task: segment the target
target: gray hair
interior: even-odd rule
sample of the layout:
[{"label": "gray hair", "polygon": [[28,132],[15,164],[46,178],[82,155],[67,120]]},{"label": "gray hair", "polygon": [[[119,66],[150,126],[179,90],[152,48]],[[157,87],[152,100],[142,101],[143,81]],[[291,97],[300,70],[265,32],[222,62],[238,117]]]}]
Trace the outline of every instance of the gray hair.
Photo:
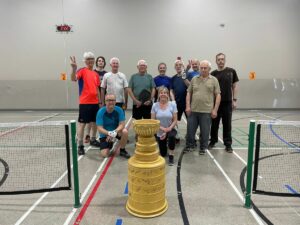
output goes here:
[{"label": "gray hair", "polygon": [[138,61],[137,66],[143,65],[147,66],[147,62],[144,60],[142,59]]},{"label": "gray hair", "polygon": [[207,64],[211,69],[211,65],[210,61],[206,60],[202,60],[201,62],[200,60],[200,65],[203,64]]},{"label": "gray hair", "polygon": [[89,58],[94,58],[95,60],[95,55],[91,52],[84,52],[83,57],[84,60],[87,60]]},{"label": "gray hair", "polygon": [[120,60],[116,57],[114,57],[110,59],[110,63],[111,65],[113,61],[117,61],[120,65]]}]

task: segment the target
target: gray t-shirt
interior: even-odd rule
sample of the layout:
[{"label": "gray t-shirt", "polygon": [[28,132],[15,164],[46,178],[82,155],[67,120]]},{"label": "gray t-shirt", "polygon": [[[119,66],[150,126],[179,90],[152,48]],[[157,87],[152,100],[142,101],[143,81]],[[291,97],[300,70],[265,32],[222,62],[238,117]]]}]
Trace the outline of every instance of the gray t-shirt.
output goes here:
[{"label": "gray t-shirt", "polygon": [[[160,126],[164,127],[165,128],[169,127],[172,124],[173,120],[173,114],[176,113],[177,113],[177,109],[176,102],[174,101],[169,101],[167,106],[166,109],[161,109],[159,103],[159,102],[154,103],[150,112],[155,114],[155,118],[160,121]],[[159,130],[157,134],[158,137],[161,137],[163,133],[163,131]]]},{"label": "gray t-shirt", "polygon": [[134,95],[138,100],[140,100],[139,97],[140,93],[145,89],[151,93],[152,92],[152,88],[155,88],[155,84],[152,76],[151,75],[146,73],[147,74],[142,75],[138,73],[132,75],[129,82],[129,88],[131,88]]}]

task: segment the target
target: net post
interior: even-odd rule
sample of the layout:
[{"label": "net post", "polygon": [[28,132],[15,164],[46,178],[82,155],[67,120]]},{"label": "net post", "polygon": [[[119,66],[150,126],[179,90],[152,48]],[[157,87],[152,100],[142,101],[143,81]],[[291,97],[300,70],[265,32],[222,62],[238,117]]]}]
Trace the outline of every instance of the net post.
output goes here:
[{"label": "net post", "polygon": [[78,208],[81,207],[79,192],[79,182],[78,169],[77,152],[76,133],[76,122],[77,121],[73,120],[71,122],[71,129],[72,147],[72,152],[73,168],[74,186],[74,208]]},{"label": "net post", "polygon": [[247,181],[246,188],[245,203],[245,207],[247,208],[251,208],[251,195],[252,177],[252,170],[253,158],[254,146],[255,128],[255,120],[250,120],[249,132],[248,151],[247,170]]}]

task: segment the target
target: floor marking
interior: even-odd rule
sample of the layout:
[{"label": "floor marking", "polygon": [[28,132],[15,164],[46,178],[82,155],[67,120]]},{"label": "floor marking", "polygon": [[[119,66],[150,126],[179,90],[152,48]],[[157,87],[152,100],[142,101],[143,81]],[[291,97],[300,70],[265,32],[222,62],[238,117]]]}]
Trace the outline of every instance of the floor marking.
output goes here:
[{"label": "floor marking", "polygon": [[[245,200],[243,196],[234,184],[229,177],[225,172],[218,162],[210,152],[211,151],[207,151],[208,154],[213,161],[219,169],[220,171],[226,179],[235,192],[242,202],[243,204]],[[253,209],[247,209],[251,214],[254,218],[258,224],[263,225],[264,225],[264,223],[261,219],[256,213]],[[218,137],[221,142],[223,143],[223,140],[219,137]],[[188,122],[183,118],[186,123]]]},{"label": "floor marking", "polygon": [[122,225],[123,224],[122,219],[117,219],[116,221],[116,225]]},{"label": "floor marking", "polygon": [[126,182],[124,193],[126,196],[128,193],[128,182]]},{"label": "floor marking", "polygon": [[74,225],[79,225],[84,216],[86,212],[86,211],[94,197],[105,176],[115,156],[116,155],[112,155],[110,158],[103,171],[95,185],[90,194],[88,198],[83,206],[80,211],[79,214],[75,220]]},{"label": "floor marking", "polygon": [[[15,224],[16,225],[18,225],[22,223],[26,218],[39,204],[50,192],[45,192],[29,209],[27,211]],[[67,171],[65,171],[62,175],[51,187],[52,188],[56,186],[63,177],[67,175]],[[78,159],[79,162],[83,157],[83,155],[81,155]],[[86,150],[87,153],[91,148],[92,147],[88,147]],[[73,167],[73,163],[71,166],[71,170]]]},{"label": "floor marking", "polygon": [[[108,158],[105,158],[96,172],[94,176],[87,187],[86,188],[84,192],[81,197],[80,202],[82,203],[86,195],[90,189],[98,175],[98,174],[102,169],[106,162],[107,162]],[[77,208],[73,208],[69,215],[64,223],[64,225],[68,225],[77,211],[79,209]],[[131,116],[125,125],[126,129],[129,129],[130,126],[133,118]],[[103,172],[102,174],[100,176],[102,176]],[[100,179],[102,177],[98,178]],[[99,181],[100,180],[96,181],[99,182]],[[78,225],[80,223],[79,221]],[[100,184],[99,185],[100,187]]]}]

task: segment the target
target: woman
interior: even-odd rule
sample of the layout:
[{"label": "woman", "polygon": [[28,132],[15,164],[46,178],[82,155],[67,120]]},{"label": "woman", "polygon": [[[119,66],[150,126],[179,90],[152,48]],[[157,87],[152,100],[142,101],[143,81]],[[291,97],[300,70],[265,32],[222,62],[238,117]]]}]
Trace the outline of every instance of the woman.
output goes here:
[{"label": "woman", "polygon": [[[170,97],[168,88],[163,86],[158,89],[158,102],[154,103],[151,110],[151,119],[156,119],[160,121],[160,129],[156,135],[157,143],[158,141],[161,156],[166,156],[168,148],[169,148],[168,154],[169,156],[169,164],[171,167],[174,163],[174,157],[175,141],[176,143],[175,137],[177,132],[174,128],[177,122],[177,110],[176,103],[169,101]],[[167,149],[167,144],[169,145]]]}]

